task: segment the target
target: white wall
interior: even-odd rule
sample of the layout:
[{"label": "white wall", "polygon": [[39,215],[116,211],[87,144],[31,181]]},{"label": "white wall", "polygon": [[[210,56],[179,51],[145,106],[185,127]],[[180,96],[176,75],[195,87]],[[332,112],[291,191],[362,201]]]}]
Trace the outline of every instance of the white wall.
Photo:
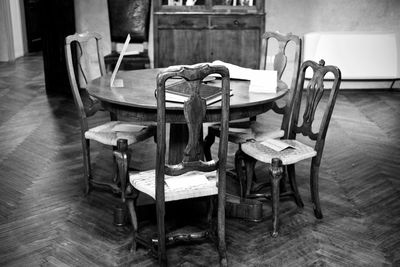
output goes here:
[{"label": "white wall", "polygon": [[[103,37],[103,54],[106,55],[111,52],[110,29],[109,24],[108,9],[107,0],[74,0],[75,22],[76,32],[80,33],[88,31],[94,31],[100,33]],[[95,45],[93,42],[88,49],[91,51],[89,61],[91,64],[88,68],[91,72],[91,77],[94,78],[100,76],[100,72],[98,68],[96,49]]]},{"label": "white wall", "polygon": [[25,43],[24,45],[24,37],[26,34],[24,31],[24,26],[22,25],[22,21],[21,12],[23,7],[24,6],[19,4],[22,3],[18,0],[10,0],[11,18],[13,36],[14,48],[14,54],[15,58],[21,57],[22,56],[27,52],[26,45]]},{"label": "white wall", "polygon": [[[313,0],[266,0],[266,31],[272,31],[291,32],[300,36],[310,32],[331,31],[374,32],[392,32],[397,34],[397,40],[400,40],[400,0],[336,0],[332,1],[324,0],[317,1]],[[348,88],[387,88],[392,82],[384,83],[348,83]],[[395,88],[400,87],[400,82],[396,82]],[[343,87],[347,85],[343,84]]]},{"label": "white wall", "polygon": [[278,30],[284,32],[291,32],[295,34],[302,35],[309,32],[320,31],[391,31],[400,33],[400,1],[396,0],[336,0],[332,1],[324,0],[317,1],[313,0],[266,0],[266,30]]},{"label": "white wall", "polygon": [[9,25],[8,21],[9,7],[9,1],[7,0],[0,0],[0,34],[1,32],[0,36],[0,61],[8,61],[9,59],[9,33],[8,29]]},{"label": "white wall", "polygon": [[23,24],[24,19],[22,18],[23,2],[19,0],[0,0],[0,34],[0,61],[9,61],[22,56],[27,52],[27,48],[25,36],[25,28]]},{"label": "white wall", "polygon": [[103,35],[104,41],[104,54],[107,54],[111,52],[110,30],[108,13],[108,9],[107,0],[74,0],[75,16],[75,22],[76,32],[95,31]]}]

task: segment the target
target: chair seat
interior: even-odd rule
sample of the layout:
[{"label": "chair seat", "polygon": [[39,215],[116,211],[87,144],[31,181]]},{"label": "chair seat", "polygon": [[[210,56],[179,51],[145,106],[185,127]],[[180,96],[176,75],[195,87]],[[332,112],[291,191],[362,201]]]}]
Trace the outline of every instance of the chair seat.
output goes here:
[{"label": "chair seat", "polygon": [[[209,172],[207,173],[195,171],[190,171],[190,172],[177,176],[173,176],[165,175],[165,202],[183,199],[187,199],[208,196],[218,194],[217,180],[217,175],[216,171]],[[155,199],[155,169],[141,172],[130,172],[129,176],[130,184],[138,190],[145,193],[154,199]]]},{"label": "chair seat", "polygon": [[115,146],[117,145],[117,139],[128,139],[128,145],[136,143],[144,140],[154,135],[157,126],[148,126],[138,125],[130,123],[118,121],[112,121],[107,123],[100,125],[90,129],[85,132],[85,138],[87,139],[94,140],[103,144]]},{"label": "chair seat", "polygon": [[[273,138],[271,139],[277,138],[281,138],[284,134],[284,130],[275,130],[267,131],[268,126],[261,122],[257,121],[243,121],[239,122],[231,122],[229,125],[228,139],[229,141],[237,144],[247,142],[245,141],[251,140],[262,141],[266,139]],[[214,131],[214,132],[217,137],[219,137],[220,129],[220,124],[216,124],[209,127]]]},{"label": "chair seat", "polygon": [[305,159],[311,158],[317,155],[317,153],[313,148],[302,143],[296,140],[279,140],[281,141],[293,147],[294,148],[287,148],[281,151],[277,151],[267,146],[262,144],[262,142],[247,142],[242,145],[242,151],[248,155],[260,161],[267,163],[271,163],[273,158],[277,158],[281,159],[283,165],[290,165]]}]

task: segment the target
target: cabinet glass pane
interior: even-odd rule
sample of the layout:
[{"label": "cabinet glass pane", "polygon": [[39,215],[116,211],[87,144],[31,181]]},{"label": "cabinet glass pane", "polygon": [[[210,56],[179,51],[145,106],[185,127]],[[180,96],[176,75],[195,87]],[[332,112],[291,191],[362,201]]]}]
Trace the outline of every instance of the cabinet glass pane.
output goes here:
[{"label": "cabinet glass pane", "polygon": [[162,5],[177,6],[195,5],[203,5],[205,4],[205,0],[162,0]]},{"label": "cabinet glass pane", "polygon": [[256,6],[257,2],[257,0],[213,0],[212,3],[214,5],[218,5],[235,6]]}]

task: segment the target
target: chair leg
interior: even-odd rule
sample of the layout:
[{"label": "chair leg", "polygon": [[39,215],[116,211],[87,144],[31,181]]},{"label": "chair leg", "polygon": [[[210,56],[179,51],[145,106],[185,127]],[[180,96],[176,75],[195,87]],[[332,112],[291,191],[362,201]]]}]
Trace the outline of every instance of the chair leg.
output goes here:
[{"label": "chair leg", "polygon": [[90,181],[92,177],[91,171],[90,154],[90,140],[83,137],[82,135],[82,149],[83,153],[84,169],[85,191],[84,189],[85,196],[86,195],[88,195],[91,189]]},{"label": "chair leg", "polygon": [[212,145],[215,141],[215,136],[211,129],[209,127],[209,131],[207,135],[204,140],[203,147],[204,155],[206,160],[208,161],[212,160],[211,151],[211,147]]},{"label": "chair leg", "polygon": [[254,158],[247,156],[245,156],[245,161],[246,177],[246,190],[245,195],[246,197],[250,195],[253,183],[253,179],[255,176],[255,167],[256,161]]},{"label": "chair leg", "polygon": [[217,216],[218,224],[218,249],[220,260],[220,266],[228,266],[226,249],[225,232],[225,194],[219,194],[218,197],[218,218]]},{"label": "chair leg", "polygon": [[114,151],[114,162],[115,160],[117,166],[117,170],[116,172],[119,176],[118,181],[119,179],[120,185],[121,195],[121,199],[124,204],[125,200],[125,195],[127,187],[127,184],[129,184],[128,170],[130,159],[130,154],[128,148],[128,141],[125,139],[118,139],[117,142],[117,150]]},{"label": "chair leg", "polygon": [[244,161],[245,156],[246,156],[240,148],[240,144],[239,147],[239,148],[236,152],[234,158],[234,162],[237,179],[239,181],[240,189],[240,197],[243,198],[245,194],[246,189],[243,184],[246,179],[245,175],[247,175],[243,172],[243,168],[242,164],[246,161]]},{"label": "chair leg", "polygon": [[165,224],[165,219],[164,221],[165,215],[165,203],[160,203],[157,199],[156,204],[157,221],[158,231],[158,257],[159,265],[162,266],[167,266],[166,245]]},{"label": "chair leg", "polygon": [[135,188],[129,184],[128,179],[128,163],[130,159],[130,155],[128,153],[128,145],[126,139],[119,139],[117,142],[117,149],[113,152],[117,167],[118,171],[119,178],[118,178],[121,182],[121,199],[123,203],[126,203],[130,216],[131,221],[133,228],[133,239],[131,248],[131,252],[136,252],[136,239],[138,227],[137,217],[135,209],[136,203],[139,193]]},{"label": "chair leg", "polygon": [[212,197],[209,197],[208,209],[207,214],[207,224],[209,225],[210,233],[213,233],[212,220],[213,213],[214,209],[215,196],[210,196]]},{"label": "chair leg", "polygon": [[311,200],[312,200],[315,217],[318,219],[322,219],[323,215],[321,209],[319,195],[319,188],[318,184],[319,176],[319,166],[320,165],[315,162],[315,158],[312,159],[310,174],[310,182]]},{"label": "chair leg", "polygon": [[282,178],[280,182],[280,193],[284,193],[287,192],[286,183],[287,178],[286,180],[287,169],[285,165],[283,168],[283,173]]},{"label": "chair leg", "polygon": [[138,229],[138,223],[136,211],[136,205],[137,199],[139,195],[139,191],[138,191],[131,186],[128,186],[127,193],[127,195],[131,195],[126,200],[126,202],[130,216],[131,221],[133,229],[132,240],[132,245],[130,251],[131,252],[136,253],[137,243],[136,241]]},{"label": "chair leg", "polygon": [[271,182],[272,210],[272,214],[273,220],[272,225],[273,229],[271,235],[272,237],[276,237],[278,236],[279,220],[279,208],[280,186],[280,181],[282,177],[283,171],[282,162],[281,160],[277,158],[273,158],[272,161],[270,169],[269,169],[271,177]]},{"label": "chair leg", "polygon": [[291,189],[294,195],[295,201],[298,207],[303,208],[304,206],[303,202],[299,193],[297,184],[296,180],[295,169],[295,165],[293,164],[287,166],[287,171]]},{"label": "chair leg", "polygon": [[[118,168],[116,159],[117,158],[113,157],[113,173],[112,182],[116,184],[119,182],[118,172]],[[113,151],[116,151],[117,149],[117,147],[115,146],[113,146]]]}]

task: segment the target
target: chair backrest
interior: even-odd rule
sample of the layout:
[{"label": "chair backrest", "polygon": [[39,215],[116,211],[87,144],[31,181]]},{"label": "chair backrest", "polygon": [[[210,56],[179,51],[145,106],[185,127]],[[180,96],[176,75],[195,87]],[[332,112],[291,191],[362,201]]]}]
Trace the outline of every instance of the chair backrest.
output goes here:
[{"label": "chair backrest", "polygon": [[[261,55],[260,64],[260,69],[266,69],[269,61],[273,58],[273,70],[277,71],[278,80],[282,81],[282,76],[287,73],[291,79],[289,90],[288,94],[284,97],[284,104],[280,107],[275,103],[272,108],[273,111],[279,114],[283,114],[281,129],[287,131],[290,120],[290,112],[291,108],[289,105],[292,101],[294,88],[296,88],[301,56],[302,46],[302,42],[299,36],[291,34],[293,33],[284,34],[277,32],[265,32],[262,37]],[[273,40],[277,41],[275,49],[271,49]],[[292,50],[288,45],[292,43],[294,46]],[[290,54],[290,58],[288,61],[288,54]],[[287,62],[291,63],[289,68]]]},{"label": "chair backrest", "polygon": [[124,42],[128,33],[131,35],[131,43],[142,43],[148,41],[149,28],[150,20],[150,11],[151,1],[147,0],[108,0],[108,5],[110,25],[111,39],[112,42]]},{"label": "chair backrest", "polygon": [[[226,164],[227,158],[228,136],[229,108],[230,97],[229,72],[227,68],[223,66],[211,66],[207,64],[200,64],[191,66],[171,67],[160,72],[157,77],[157,106],[158,110],[157,115],[157,147],[156,170],[156,200],[164,202],[164,175],[179,175],[194,170],[207,172],[215,170],[219,171],[219,178],[218,182],[219,194],[225,194]],[[187,145],[184,151],[183,159],[181,163],[176,165],[169,165],[165,163],[166,143],[166,123],[169,122],[166,113],[165,88],[166,81],[174,77],[180,77],[186,80],[187,88],[187,93],[190,92],[190,97],[183,105],[183,110],[189,133],[189,137]],[[203,143],[202,132],[207,108],[206,101],[200,95],[202,80],[212,73],[220,74],[222,78],[221,88],[222,92],[221,113],[221,131],[219,144],[218,159],[205,162],[203,160]]]},{"label": "chair backrest", "polygon": [[[297,134],[301,134],[315,141],[315,149],[317,153],[316,159],[318,162],[321,158],[327,131],[341,83],[341,71],[335,66],[325,66],[324,60],[322,60],[318,63],[309,60],[304,62],[300,67],[299,78],[293,101],[294,102],[291,122],[290,127],[289,139],[295,139]],[[322,109],[323,115],[319,122],[319,128],[317,132],[313,132],[313,125],[317,109],[324,94],[329,94],[329,99],[322,101],[326,104]],[[313,73],[312,77],[309,81],[307,86],[304,85],[305,81],[306,71],[312,71]],[[331,89],[327,90],[324,85],[328,80],[324,77],[328,74],[329,81],[332,85]],[[301,111],[303,112],[301,124],[300,126],[299,117]]]},{"label": "chair backrest", "polygon": [[102,37],[100,34],[93,32],[88,32],[84,33],[78,33],[65,37],[65,52],[67,67],[71,89],[78,112],[80,117],[83,130],[87,130],[87,122],[85,121],[86,117],[93,115],[100,107],[87,93],[86,88],[87,83],[91,81],[94,77],[91,63],[94,61],[90,59],[92,50],[89,46],[89,43],[95,46],[96,62],[97,62],[99,71],[101,76],[105,74],[105,69],[102,41]]}]

